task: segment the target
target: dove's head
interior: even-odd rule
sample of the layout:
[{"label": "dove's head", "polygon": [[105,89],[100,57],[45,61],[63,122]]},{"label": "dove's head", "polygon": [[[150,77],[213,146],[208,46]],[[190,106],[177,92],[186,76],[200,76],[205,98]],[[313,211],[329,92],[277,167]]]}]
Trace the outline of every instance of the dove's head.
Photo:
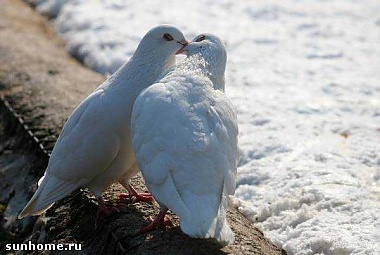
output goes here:
[{"label": "dove's head", "polygon": [[199,58],[206,63],[205,67],[211,75],[211,79],[218,83],[224,89],[224,75],[226,66],[227,54],[225,46],[221,39],[217,36],[212,34],[204,33],[197,36],[186,46],[180,50],[180,53],[183,53],[187,55],[189,59],[192,58]]},{"label": "dove's head", "polygon": [[145,68],[145,73],[149,74],[150,79],[152,79],[152,82],[163,73],[164,73],[175,64],[176,60],[175,56],[179,50],[180,50],[189,43],[188,42],[182,32],[176,27],[169,25],[160,25],[149,30],[142,39],[132,57],[128,63],[128,65],[138,69]]},{"label": "dove's head", "polygon": [[174,55],[178,52],[184,47],[188,44],[188,42],[183,34],[177,27],[170,25],[160,25],[149,30],[146,34],[142,39],[138,47],[136,53],[149,54],[154,54],[155,56],[159,56],[160,59],[165,58],[165,56],[175,57]]}]

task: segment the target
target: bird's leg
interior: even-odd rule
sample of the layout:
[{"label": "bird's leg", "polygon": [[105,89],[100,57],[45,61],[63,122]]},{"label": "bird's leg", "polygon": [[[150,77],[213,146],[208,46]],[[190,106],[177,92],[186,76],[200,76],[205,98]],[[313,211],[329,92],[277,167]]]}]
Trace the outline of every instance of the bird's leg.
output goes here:
[{"label": "bird's leg", "polygon": [[118,213],[119,211],[119,209],[118,208],[114,206],[108,207],[105,204],[105,202],[102,196],[101,196],[97,198],[97,200],[99,205],[97,213],[96,222],[96,226],[100,226],[99,225],[101,221],[104,216],[109,216],[115,213]]},{"label": "bird's leg", "polygon": [[148,226],[140,228],[137,232],[137,235],[151,231],[159,227],[172,226],[173,226],[173,224],[169,218],[166,214],[166,213],[168,210],[168,208],[164,206],[163,206],[160,211],[159,213],[154,220],[150,217],[149,216],[148,220],[150,224]]},{"label": "bird's leg", "polygon": [[132,185],[129,184],[126,188],[127,188],[128,192],[128,194],[119,194],[118,197],[120,199],[127,199],[132,201],[133,202],[145,202],[152,203],[154,200],[151,194],[149,193],[139,193],[134,189]]}]

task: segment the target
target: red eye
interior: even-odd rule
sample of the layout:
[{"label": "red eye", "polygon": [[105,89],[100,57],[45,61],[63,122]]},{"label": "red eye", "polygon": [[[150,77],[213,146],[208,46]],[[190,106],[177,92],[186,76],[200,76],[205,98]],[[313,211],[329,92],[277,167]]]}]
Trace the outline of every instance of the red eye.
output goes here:
[{"label": "red eye", "polygon": [[167,41],[172,41],[173,39],[173,38],[170,34],[166,33],[163,35],[163,38]]},{"label": "red eye", "polygon": [[200,35],[196,40],[196,42],[199,42],[205,40],[206,36],[204,35]]}]

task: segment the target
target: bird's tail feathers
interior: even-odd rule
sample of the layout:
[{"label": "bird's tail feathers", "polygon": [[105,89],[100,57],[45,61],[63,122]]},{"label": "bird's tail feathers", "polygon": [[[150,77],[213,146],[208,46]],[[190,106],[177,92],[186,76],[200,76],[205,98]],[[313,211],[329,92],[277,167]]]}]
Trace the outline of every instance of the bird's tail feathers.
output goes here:
[{"label": "bird's tail feathers", "polygon": [[211,238],[215,239],[224,246],[234,242],[235,236],[228,223],[226,217],[226,212],[228,208],[228,196],[223,193],[221,198],[214,195],[205,195],[201,196],[192,194],[193,198],[185,199],[192,203],[186,203],[191,215],[190,217],[180,217],[181,222],[180,225],[183,232],[192,237],[199,238]]},{"label": "bird's tail feathers", "polygon": [[57,201],[63,198],[68,195],[73,191],[78,188],[78,184],[66,181],[63,181],[54,176],[46,174],[40,179],[38,183],[39,187],[31,199],[22,211],[18,216],[19,220],[20,219],[29,215],[37,215],[41,214],[47,210]]}]

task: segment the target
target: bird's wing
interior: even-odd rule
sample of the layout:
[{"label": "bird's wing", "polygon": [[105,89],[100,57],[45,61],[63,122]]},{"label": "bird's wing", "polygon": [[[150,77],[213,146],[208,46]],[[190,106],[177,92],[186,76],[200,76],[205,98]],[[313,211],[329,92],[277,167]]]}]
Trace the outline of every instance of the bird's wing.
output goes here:
[{"label": "bird's wing", "polygon": [[104,106],[102,104],[103,91],[99,90],[92,94],[80,104],[66,122],[53,150],[44,176],[39,182],[39,187],[29,202],[20,214],[19,219],[28,215],[34,215],[39,214],[47,210],[56,201],[66,196],[76,189],[86,184],[107,169],[117,155],[119,144],[118,138],[108,124],[105,118]]},{"label": "bird's wing", "polygon": [[164,204],[184,218],[191,211],[192,201],[198,196],[205,197],[209,196],[211,211],[217,211],[220,204],[221,197],[234,193],[236,183],[237,137],[238,133],[236,115],[231,104],[222,92],[214,90],[211,85],[204,85],[209,81],[187,78],[170,82],[154,84],[140,94],[135,103],[132,115],[132,125],[133,143],[137,161],[140,167],[148,187],[157,200]]},{"label": "bird's wing", "polygon": [[57,178],[67,182],[76,182],[82,184],[86,183],[107,169],[117,155],[119,148],[119,139],[112,127],[107,121],[107,116],[111,113],[107,113],[102,100],[103,95],[103,90],[98,90],[93,93],[81,103],[69,118],[65,124],[60,136],[57,141],[50,158],[47,173],[53,175]]},{"label": "bird's wing", "polygon": [[214,129],[218,140],[221,146],[223,146],[222,152],[225,157],[225,160],[228,165],[228,168],[223,168],[225,171],[225,178],[224,182],[225,186],[225,191],[227,195],[233,195],[235,192],[236,186],[237,164],[239,156],[238,149],[238,131],[237,116],[233,106],[224,93],[217,89],[214,94],[214,99],[213,103],[214,105],[210,107],[211,123],[213,123],[215,128]]}]

